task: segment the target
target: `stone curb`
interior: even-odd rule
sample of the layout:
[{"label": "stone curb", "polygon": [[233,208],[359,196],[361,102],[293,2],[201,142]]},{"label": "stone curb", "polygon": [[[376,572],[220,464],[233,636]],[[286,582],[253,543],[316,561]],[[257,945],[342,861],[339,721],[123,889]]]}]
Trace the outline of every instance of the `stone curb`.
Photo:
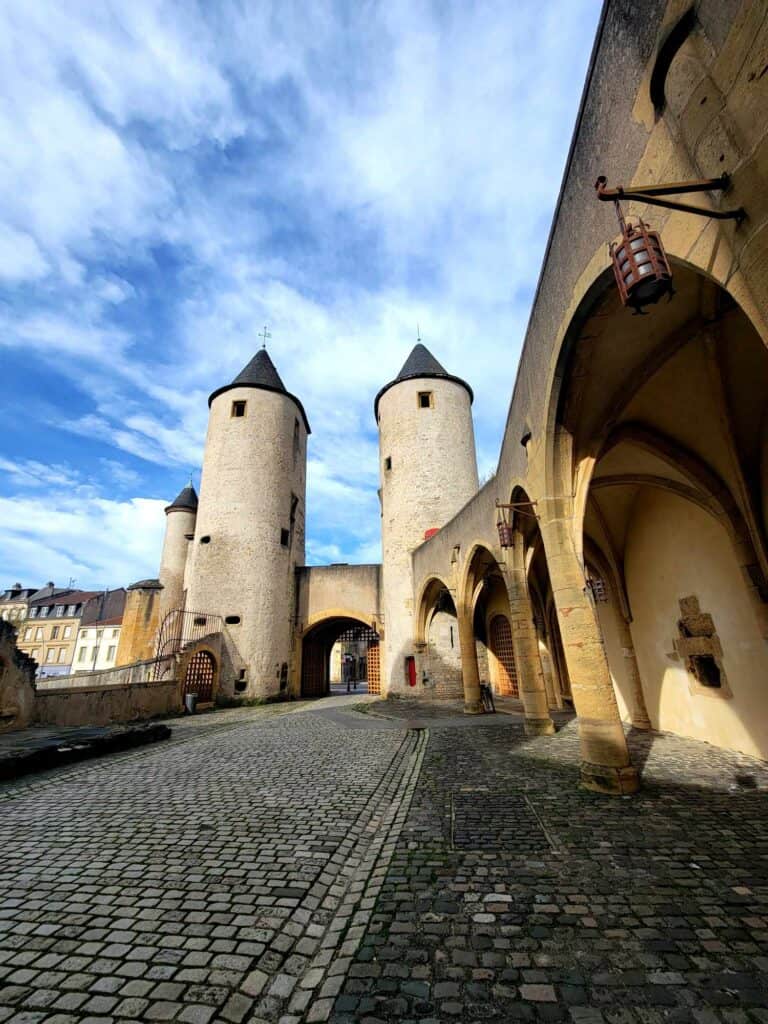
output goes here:
[{"label": "stone curb", "polygon": [[327,1021],[345,977],[369,925],[393,855],[408,815],[412,798],[417,785],[429,737],[428,730],[416,730],[416,740],[402,776],[389,804],[383,810],[383,814],[372,819],[366,831],[372,833],[371,840],[362,856],[342,902],[327,930],[321,950],[300,984],[313,991],[314,998],[308,1003],[289,1006],[289,1010],[299,1014],[296,1019],[311,1024]]},{"label": "stone curb", "polygon": [[50,742],[30,750],[20,750],[0,756],[0,781],[9,781],[26,775],[51,769],[110,753],[124,751],[168,739],[171,735],[171,729],[165,724],[154,723],[130,727],[123,726],[106,732],[102,735],[79,737],[75,734],[70,737],[64,736],[51,738]]}]

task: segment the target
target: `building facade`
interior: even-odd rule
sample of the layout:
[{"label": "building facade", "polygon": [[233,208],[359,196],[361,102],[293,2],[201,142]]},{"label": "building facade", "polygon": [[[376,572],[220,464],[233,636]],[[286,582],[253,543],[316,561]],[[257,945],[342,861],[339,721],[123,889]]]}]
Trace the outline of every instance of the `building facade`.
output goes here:
[{"label": "building facade", "polygon": [[18,629],[18,648],[38,663],[38,677],[69,674],[72,668],[80,623],[84,607],[89,600],[100,596],[97,592],[55,588],[50,584],[41,592],[42,596],[33,595],[29,602],[27,618]]},{"label": "building facade", "polygon": [[[751,754],[768,757],[768,710],[761,690],[768,675],[768,350],[768,10],[762,1],[609,0],[605,3],[530,318],[495,475],[478,490],[469,389],[420,345],[374,401],[380,444],[383,566],[303,568],[304,481],[308,424],[300,401],[286,391],[265,351],[212,398],[202,486],[191,539],[192,512],[178,528],[170,505],[162,574],[175,601],[225,638],[217,685],[223,695],[266,698],[323,693],[332,644],[353,623],[369,629],[368,667],[376,665],[383,695],[463,696],[467,713],[478,712],[480,682],[521,701],[529,734],[552,732],[551,709],[571,706],[579,716],[583,785],[603,792],[630,793],[639,785],[625,742],[625,727],[671,731]],[[621,245],[623,235],[610,204],[599,202],[594,182],[603,174],[611,187],[696,182],[698,214],[627,199],[623,214],[660,232],[676,294],[634,317],[620,297],[609,244]],[[743,218],[720,217],[743,207]]]},{"label": "building facade", "polygon": [[112,591],[106,591],[85,603],[78,631],[71,672],[74,673],[114,668],[117,663],[117,654],[126,599],[126,589],[120,588]]}]

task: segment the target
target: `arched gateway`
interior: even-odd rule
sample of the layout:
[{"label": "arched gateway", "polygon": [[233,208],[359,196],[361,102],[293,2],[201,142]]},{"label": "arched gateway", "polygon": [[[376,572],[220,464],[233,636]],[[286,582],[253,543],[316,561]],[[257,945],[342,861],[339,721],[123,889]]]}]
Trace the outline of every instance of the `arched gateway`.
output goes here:
[{"label": "arched gateway", "polygon": [[336,644],[340,644],[344,651],[354,651],[346,656],[350,659],[349,670],[356,682],[367,682],[367,693],[377,694],[381,692],[379,633],[369,625],[359,620],[348,617],[331,617],[317,623],[305,632],[301,642],[301,672],[300,693],[302,697],[322,697],[331,693],[332,665],[332,653]]}]

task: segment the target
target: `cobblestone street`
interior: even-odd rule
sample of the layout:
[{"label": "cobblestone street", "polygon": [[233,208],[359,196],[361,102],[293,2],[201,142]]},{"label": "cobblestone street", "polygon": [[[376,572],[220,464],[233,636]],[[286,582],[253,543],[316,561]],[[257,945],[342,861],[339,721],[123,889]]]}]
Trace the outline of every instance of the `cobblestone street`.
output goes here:
[{"label": "cobblestone street", "polygon": [[639,797],[613,800],[577,790],[578,745],[575,725],[564,716],[553,738],[526,739],[519,715],[465,717],[451,704],[420,708],[344,696],[316,704],[235,710],[174,722],[171,741],[0,785],[0,1024],[74,1024],[81,1021],[283,1022],[563,1020],[581,1024],[768,1022],[768,765],[690,741],[660,735],[630,737],[635,762],[644,767],[644,789]]}]

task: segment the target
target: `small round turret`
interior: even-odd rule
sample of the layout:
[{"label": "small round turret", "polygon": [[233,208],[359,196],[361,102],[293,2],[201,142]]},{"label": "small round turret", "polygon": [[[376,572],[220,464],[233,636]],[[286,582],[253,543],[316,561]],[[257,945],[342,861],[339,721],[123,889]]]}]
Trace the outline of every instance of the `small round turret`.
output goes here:
[{"label": "small round turret", "polygon": [[404,658],[413,653],[411,551],[453,517],[479,489],[471,407],[473,393],[467,382],[447,372],[422,343],[416,345],[396,378],[379,391],[374,406],[379,430],[386,666],[384,672],[390,691],[402,690],[405,683]]},{"label": "small round turret", "polygon": [[159,577],[162,588],[160,607],[160,624],[168,613],[184,607],[185,599],[184,588],[185,573],[191,538],[194,534],[198,503],[198,497],[190,479],[189,485],[182,489],[174,501],[165,508],[166,526],[160,568]]}]

